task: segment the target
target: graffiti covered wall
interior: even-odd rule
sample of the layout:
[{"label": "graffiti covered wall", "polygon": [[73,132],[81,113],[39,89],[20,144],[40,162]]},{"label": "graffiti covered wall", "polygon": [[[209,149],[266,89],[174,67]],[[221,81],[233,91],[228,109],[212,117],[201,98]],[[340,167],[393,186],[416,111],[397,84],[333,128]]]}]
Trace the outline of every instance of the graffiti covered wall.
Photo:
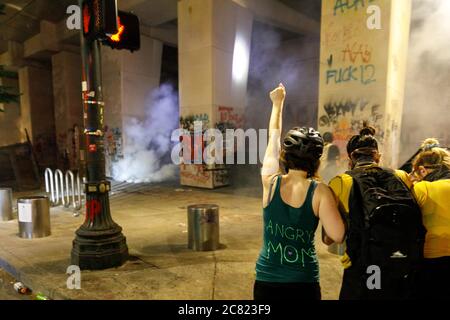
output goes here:
[{"label": "graffiti covered wall", "polygon": [[[365,121],[376,128],[386,165],[395,165],[398,147],[390,142],[400,127],[403,101],[404,71],[402,67],[405,63],[406,57],[404,37],[408,38],[408,32],[403,33],[405,29],[409,30],[408,1],[401,1],[381,0],[324,0],[322,8],[321,52],[319,103],[319,129],[322,133],[331,132],[335,139],[334,143],[340,147],[342,156],[346,156],[345,147],[349,138],[360,130]],[[397,16],[402,11],[405,17],[399,21]]]}]

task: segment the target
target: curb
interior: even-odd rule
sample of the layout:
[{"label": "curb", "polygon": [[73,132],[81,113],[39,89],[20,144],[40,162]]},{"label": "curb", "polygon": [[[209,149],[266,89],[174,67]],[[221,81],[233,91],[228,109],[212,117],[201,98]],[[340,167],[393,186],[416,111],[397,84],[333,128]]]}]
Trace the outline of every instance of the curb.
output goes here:
[{"label": "curb", "polygon": [[41,293],[45,296],[52,300],[73,300],[65,295],[58,292],[57,289],[48,288],[39,283],[39,281],[34,281],[28,276],[19,269],[15,267],[12,263],[8,262],[3,256],[4,252],[0,256],[0,266],[3,270],[9,274],[19,282],[22,282],[27,288],[31,289],[33,293]]}]

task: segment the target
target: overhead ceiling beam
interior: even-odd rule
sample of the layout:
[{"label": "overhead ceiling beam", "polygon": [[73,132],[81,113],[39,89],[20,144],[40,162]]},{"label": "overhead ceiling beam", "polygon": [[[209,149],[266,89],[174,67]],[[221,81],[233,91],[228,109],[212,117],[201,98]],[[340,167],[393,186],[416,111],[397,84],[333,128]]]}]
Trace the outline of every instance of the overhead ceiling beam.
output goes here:
[{"label": "overhead ceiling beam", "polygon": [[273,25],[288,31],[300,34],[307,34],[320,35],[320,23],[317,21],[303,14],[292,9],[280,2],[273,0],[232,0],[236,3],[250,10],[255,15],[255,19],[262,22]]},{"label": "overhead ceiling beam", "polygon": [[172,28],[152,27],[142,26],[141,29],[141,34],[143,35],[160,41],[171,46],[178,46],[178,33],[177,28]]},{"label": "overhead ceiling beam", "polygon": [[[143,3],[148,2],[148,0],[128,0],[124,1],[120,0],[118,2],[118,6],[119,10],[127,11],[131,11],[132,10],[137,6]],[[150,5],[152,4],[147,4]]]}]

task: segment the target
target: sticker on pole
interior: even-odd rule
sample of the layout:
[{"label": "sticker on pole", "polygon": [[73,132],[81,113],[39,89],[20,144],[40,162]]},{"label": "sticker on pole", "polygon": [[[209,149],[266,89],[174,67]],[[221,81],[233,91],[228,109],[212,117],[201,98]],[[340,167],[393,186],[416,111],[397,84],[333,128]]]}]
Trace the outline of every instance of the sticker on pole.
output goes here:
[{"label": "sticker on pole", "polygon": [[32,222],[32,204],[30,203],[19,203],[18,206],[18,218],[19,222],[23,222],[28,223]]}]

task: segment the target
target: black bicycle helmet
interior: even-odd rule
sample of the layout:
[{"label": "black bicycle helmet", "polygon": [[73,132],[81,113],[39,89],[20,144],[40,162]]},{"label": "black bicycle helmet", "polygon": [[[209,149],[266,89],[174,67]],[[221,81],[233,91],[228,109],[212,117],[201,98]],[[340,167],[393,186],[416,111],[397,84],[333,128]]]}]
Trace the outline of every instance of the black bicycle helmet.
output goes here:
[{"label": "black bicycle helmet", "polygon": [[323,153],[324,141],[322,137],[319,132],[312,128],[301,127],[303,128],[296,127],[290,130],[286,135],[283,142],[283,146],[284,150],[287,154],[291,154],[295,156],[300,158],[309,157],[315,159],[320,159]]}]

